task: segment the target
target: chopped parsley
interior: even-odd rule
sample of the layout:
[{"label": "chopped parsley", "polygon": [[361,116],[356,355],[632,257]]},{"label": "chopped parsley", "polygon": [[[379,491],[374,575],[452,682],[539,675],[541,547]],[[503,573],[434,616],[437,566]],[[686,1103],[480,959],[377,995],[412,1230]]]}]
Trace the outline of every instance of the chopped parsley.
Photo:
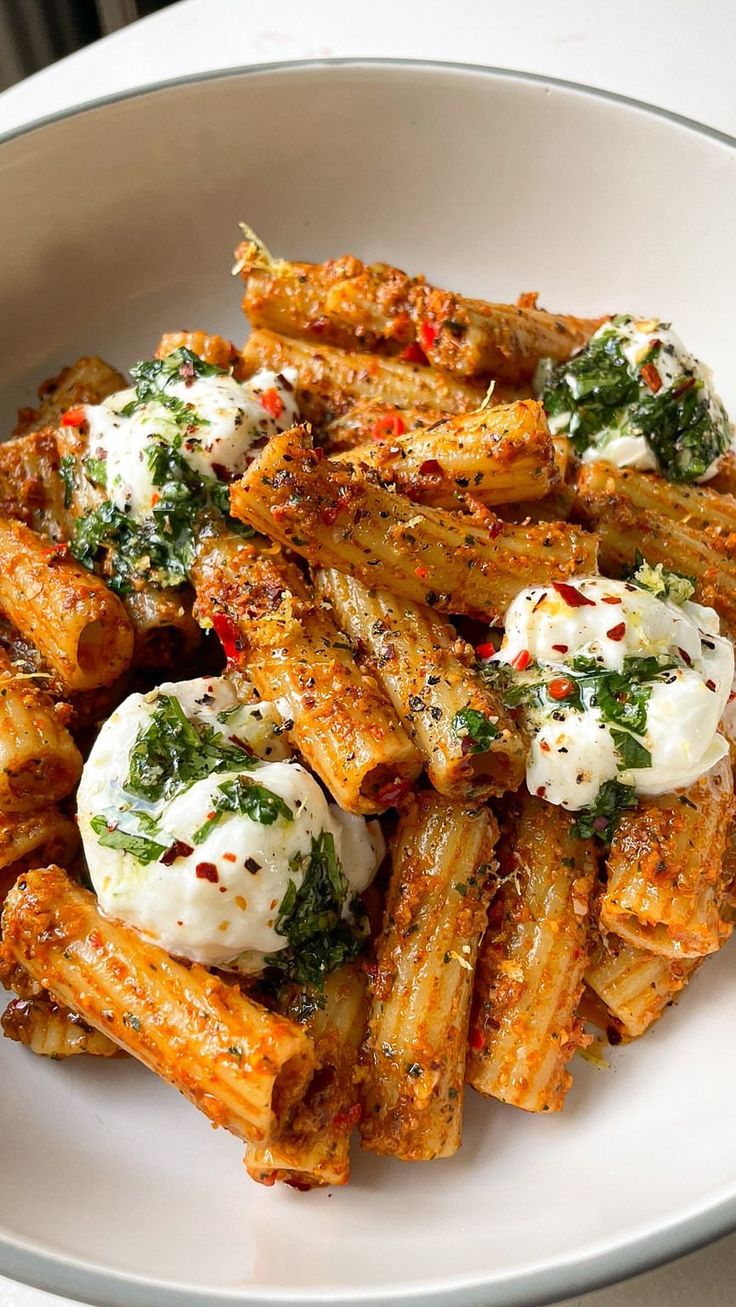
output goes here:
[{"label": "chopped parsley", "polygon": [[[250,527],[229,517],[229,491],[227,483],[192,469],[181,451],[182,441],[205,423],[192,406],[166,392],[172,381],[224,374],[224,370],[206,363],[188,349],[180,349],[163,359],[137,363],[131,371],[136,382],[136,396],[120,412],[128,418],[149,402],[163,406],[176,425],[172,441],[160,434],[152,434],[145,453],[152,480],[159,496],[142,522],[135,521],[109,498],[77,520],[70,546],[71,553],[90,571],[102,564],[110,587],[122,595],[138,588],[144,579],[161,588],[176,588],[186,583],[195,558],[197,542],[204,522],[213,515],[226,517],[228,528],[248,537],[254,533]],[[90,483],[108,491],[106,460],[89,456],[82,459],[82,470]],[[76,459],[68,454],[61,461],[60,471],[65,487],[65,506],[72,504]]]},{"label": "chopped parsley", "polygon": [[270,958],[269,964],[287,978],[302,984],[311,984],[321,988],[326,975],[360,952],[365,940],[363,914],[359,902],[355,900],[350,904],[351,919],[346,920],[343,914],[349,892],[349,884],[338,859],[332,834],[324,831],[317,837],[313,837],[309,854],[293,863],[293,872],[304,871],[301,884],[291,880],[279,908],[275,930],[288,939],[288,947]]},{"label": "chopped parsley", "polygon": [[216,772],[248,769],[258,765],[257,761],[238,744],[229,743],[212,726],[188,720],[178,699],[173,696],[160,694],[149,721],[139,732],[130,755],[128,776],[123,788],[134,797],[149,802],[168,801],[183,792],[196,782]]},{"label": "chopped parsley", "polygon": [[452,729],[456,736],[461,739],[463,752],[475,754],[487,752],[500,734],[495,723],[483,713],[468,706],[456,713],[452,720]]},{"label": "chopped parsley", "polygon": [[[555,431],[566,431],[578,457],[592,446],[605,450],[606,442],[614,436],[642,437],[655,456],[662,475],[675,482],[696,481],[731,444],[729,421],[721,402],[708,388],[691,363],[684,359],[682,376],[664,386],[656,370],[656,359],[661,350],[673,354],[673,347],[655,339],[646,357],[632,364],[623,353],[624,335],[617,330],[632,321],[628,315],[619,316],[597,331],[585,347],[569,360],[556,365],[549,358],[541,363],[536,385]],[[647,381],[648,368],[654,370],[659,383],[654,393]],[[662,331],[668,330],[667,324],[659,324]]]},{"label": "chopped parsley", "polygon": [[239,813],[262,825],[272,825],[280,817],[289,822],[293,821],[294,815],[292,810],[281,797],[265,787],[258,784],[247,776],[238,776],[218,786],[218,792],[213,799],[213,815],[196,830],[192,838],[195,845],[202,843],[219,823],[226,813]]},{"label": "chopped parsley", "polygon": [[645,589],[660,599],[669,601],[680,606],[692,598],[696,587],[693,578],[665,569],[661,563],[653,566],[646,561],[640,551],[637,549],[633,567],[628,578],[641,589]]},{"label": "chopped parsley", "polygon": [[158,861],[166,851],[166,845],[158,843],[145,835],[124,830],[117,825],[119,814],[115,814],[109,817],[105,815],[98,815],[92,818],[90,824],[101,846],[123,851],[131,854],[143,865]]},{"label": "chopped parsley", "polygon": [[638,802],[635,788],[615,780],[607,780],[600,788],[593,804],[577,813],[572,832],[578,837],[584,839],[595,837],[606,843],[610,843],[622,812],[636,807]]}]

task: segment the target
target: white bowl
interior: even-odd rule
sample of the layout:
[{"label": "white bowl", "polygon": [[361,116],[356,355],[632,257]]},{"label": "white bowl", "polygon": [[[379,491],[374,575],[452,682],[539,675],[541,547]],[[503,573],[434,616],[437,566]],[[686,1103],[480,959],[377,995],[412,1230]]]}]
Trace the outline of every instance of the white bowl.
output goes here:
[{"label": "white bowl", "polygon": [[[736,408],[733,336],[736,151],[727,139],[668,116],[573,87],[479,69],[391,63],[325,64],[258,69],[172,84],[45,124],[1,146],[4,401],[8,426],[14,406],[30,402],[37,381],[84,352],[100,353],[123,366],[150,352],[162,329],[202,326],[240,339],[239,289],[228,273],[241,217],[286,256],[320,259],[348,251],[426,273],[439,284],[502,300],[536,288],[549,308],[586,313],[633,309],[673,319],[690,348],[711,363],[725,400]],[[255,1187],[244,1175],[240,1146],[134,1063],[82,1061],[54,1065],[0,1040],[0,1273],[97,1303],[187,1307],[208,1303],[441,1303],[444,1307],[545,1302],[626,1275],[715,1237],[736,1225],[736,1133],[732,1127],[736,1060],[733,952],[709,962],[675,1010],[640,1044],[612,1054],[610,1072],[577,1061],[574,1087],[562,1116],[535,1118],[469,1094],[463,1149],[451,1160],[412,1167],[357,1154],[350,1188],[306,1195]]]}]

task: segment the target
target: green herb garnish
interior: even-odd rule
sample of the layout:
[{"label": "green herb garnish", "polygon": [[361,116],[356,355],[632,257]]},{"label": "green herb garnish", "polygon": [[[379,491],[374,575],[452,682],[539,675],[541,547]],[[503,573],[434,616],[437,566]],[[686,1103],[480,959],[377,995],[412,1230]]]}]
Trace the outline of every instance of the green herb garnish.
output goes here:
[{"label": "green herb garnish", "polygon": [[124,830],[114,823],[119,819],[116,814],[110,817],[99,815],[92,818],[90,824],[92,829],[97,836],[100,845],[129,853],[143,865],[158,861],[166,851],[166,845],[159,844],[147,836]]},{"label": "green herb garnish", "polygon": [[72,504],[74,488],[76,461],[73,455],[69,454],[65,454],[60,460],[59,469],[59,474],[64,486],[64,507],[69,508]]},{"label": "green herb garnish", "polygon": [[691,599],[696,589],[694,578],[665,569],[661,563],[652,566],[645,559],[641,552],[636,550],[634,565],[627,578],[637,586],[648,591],[659,598],[681,605]]},{"label": "green herb garnish", "polygon": [[498,727],[492,720],[483,713],[468,706],[454,714],[452,721],[452,729],[456,736],[461,739],[463,753],[479,754],[488,751],[499,735]]},{"label": "green herb garnish", "polygon": [[349,885],[337,856],[333,835],[323,831],[318,837],[312,839],[310,853],[293,864],[293,871],[303,870],[303,879],[299,887],[293,879],[290,883],[279,908],[275,930],[288,939],[289,947],[273,956],[269,961],[271,966],[298,983],[322,986],[325,976],[360,952],[365,940],[362,909],[355,899],[350,905],[352,920],[346,920],[343,915],[349,892]]},{"label": "green herb garnish", "polygon": [[211,726],[191,721],[186,716],[178,698],[161,694],[158,698],[149,720],[139,733],[130,754],[129,773],[123,788],[134,797],[150,802],[166,801],[183,792],[196,782],[216,772],[243,770],[257,766],[258,762],[239,745],[229,743]]},{"label": "green herb garnish", "polygon": [[593,805],[578,812],[572,829],[576,836],[583,839],[595,837],[606,843],[610,843],[621,815],[625,810],[635,808],[638,802],[635,789],[616,780],[608,780],[600,788]]}]

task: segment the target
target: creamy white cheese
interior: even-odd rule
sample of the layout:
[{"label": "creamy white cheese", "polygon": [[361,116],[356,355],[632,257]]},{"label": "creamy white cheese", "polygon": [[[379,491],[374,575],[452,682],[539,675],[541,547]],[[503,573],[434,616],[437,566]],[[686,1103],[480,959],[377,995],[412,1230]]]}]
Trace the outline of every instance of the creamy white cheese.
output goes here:
[{"label": "creamy white cheese", "polygon": [[[643,319],[623,316],[603,324],[591,338],[590,345],[608,336],[616,337],[633,376],[641,379],[640,368],[650,354],[652,393],[663,394],[689,377],[702,383],[702,394],[713,422],[718,426],[725,421],[723,406],[714,389],[711,370],[689,352],[671,326],[656,319]],[[582,455],[582,462],[598,461],[602,458],[621,467],[630,467],[641,471],[659,470],[658,459],[643,435],[622,431],[621,424],[626,418],[623,410],[618,424],[602,428]],[[554,435],[568,429],[571,417],[570,412],[550,416],[550,428]],[[584,399],[579,378],[573,369],[563,374],[573,396],[577,400]],[[716,474],[720,462],[719,458],[714,460],[699,481],[706,481]],[[645,383],[641,382],[644,395],[648,391]]]},{"label": "creamy white cheese", "polygon": [[[731,690],[734,673],[734,650],[731,641],[720,636],[718,618],[714,611],[689,601],[679,606],[626,582],[591,577],[575,578],[572,586],[531,587],[521,591],[506,613],[505,636],[496,661],[521,667],[520,681],[547,687],[529,697],[523,716],[532,737],[527,767],[527,784],[531,792],[573,811],[592,805],[604,782],[615,779],[634,787],[639,794],[657,795],[688,786],[725,756],[729,746],[718,730]],[[617,749],[618,722],[609,720],[597,704],[570,705],[574,695],[564,693],[575,681],[574,658],[594,659],[598,669],[626,674],[625,659],[657,657],[675,663],[647,686],[646,725],[640,732],[629,731],[651,756],[651,765],[625,768]]]},{"label": "creamy white cheese", "polygon": [[[290,881],[300,886],[313,840],[331,834],[352,895],[367,887],[384,852],[378,825],[345,813],[329,802],[318,783],[303,766],[287,760],[284,739],[277,733],[280,721],[273,704],[240,704],[227,677],[220,677],[163,685],[148,695],[131,695],[103,726],[87,761],[78,792],[78,820],[89,871],[102,911],[128,922],[171,953],[211,965],[259,971],[268,957],[289,944],[275,929],[278,912]],[[196,781],[167,801],[148,803],[125,790],[133,747],[164,695],[176,698],[189,720],[214,729],[222,740],[245,744],[265,762],[248,769],[216,772]],[[154,860],[143,865],[130,851],[103,846],[91,823],[101,815],[135,831],[141,811],[155,822],[155,840],[169,851],[176,845],[174,860]],[[212,821],[222,786],[243,776],[282,799],[291,813],[266,825],[240,812],[224,812]]]},{"label": "creamy white cheese", "polygon": [[242,383],[227,374],[172,380],[166,385],[166,395],[191,407],[199,422],[186,431],[165,404],[155,399],[138,405],[128,414],[122,412],[137,399],[134,388],[116,393],[97,405],[84,406],[89,432],[89,454],[105,463],[107,498],[138,523],[148,518],[161,493],[154,482],[149,457],[151,447],[162,443],[178,450],[190,467],[202,476],[225,481],[246,468],[250,456],[275,432],[287,429],[299,420],[294,390],[296,371],[287,368],[281,375],[264,370]]}]

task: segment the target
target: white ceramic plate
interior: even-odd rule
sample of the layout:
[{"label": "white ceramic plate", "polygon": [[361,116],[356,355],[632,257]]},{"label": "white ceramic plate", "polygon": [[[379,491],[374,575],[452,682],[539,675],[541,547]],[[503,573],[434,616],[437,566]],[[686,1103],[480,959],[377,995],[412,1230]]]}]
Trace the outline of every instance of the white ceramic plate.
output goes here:
[{"label": "white ceramic plate", "polygon": [[[83,352],[99,352],[123,366],[149,353],[162,329],[199,326],[242,338],[238,285],[227,275],[241,217],[281,253],[316,259],[349,251],[429,274],[439,284],[501,299],[538,288],[549,307],[581,312],[636,309],[673,318],[689,346],[712,364],[723,396],[736,409],[733,338],[736,153],[728,139],[634,105],[571,87],[477,69],[389,64],[325,64],[253,70],[175,84],[67,117],[10,140],[0,149],[2,344],[5,412],[30,401],[36,381]],[[441,1303],[443,1307],[543,1302],[629,1274],[736,1226],[736,1133],[734,1129],[736,954],[728,950],[707,965],[677,1008],[642,1043],[612,1056],[610,1072],[577,1062],[574,1087],[563,1116],[535,1118],[469,1095],[463,1150],[454,1160],[411,1167],[358,1154],[348,1190],[307,1194],[257,1188],[244,1176],[239,1142],[220,1132],[134,1063],[46,1062],[0,1040],[0,1272],[99,1304],[193,1307],[207,1303]]]}]

